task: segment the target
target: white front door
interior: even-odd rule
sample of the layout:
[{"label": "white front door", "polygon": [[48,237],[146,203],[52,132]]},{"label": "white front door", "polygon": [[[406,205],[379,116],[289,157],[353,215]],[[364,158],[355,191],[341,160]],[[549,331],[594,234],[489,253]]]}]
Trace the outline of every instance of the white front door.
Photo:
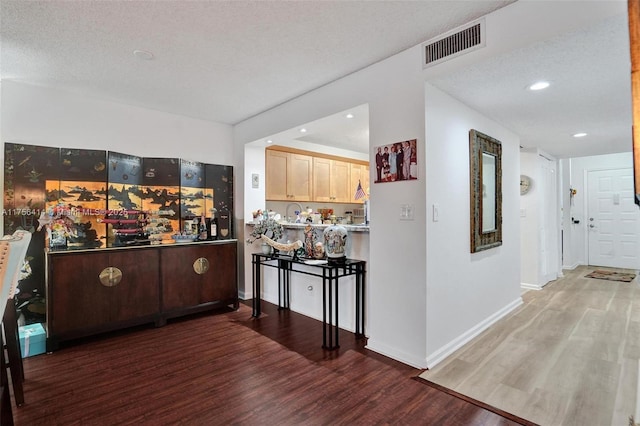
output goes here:
[{"label": "white front door", "polygon": [[624,169],[601,170],[588,172],[588,216],[587,220],[588,240],[588,257],[590,265],[635,269],[640,268],[640,209],[634,203],[633,175],[632,168]]}]

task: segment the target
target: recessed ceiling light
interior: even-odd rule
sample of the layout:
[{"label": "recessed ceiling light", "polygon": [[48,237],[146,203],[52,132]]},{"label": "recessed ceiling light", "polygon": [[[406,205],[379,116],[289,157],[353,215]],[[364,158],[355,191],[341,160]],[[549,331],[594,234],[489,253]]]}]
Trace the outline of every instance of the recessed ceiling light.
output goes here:
[{"label": "recessed ceiling light", "polygon": [[572,135],[575,138],[581,138],[587,136],[587,133],[581,132],[580,133],[576,133]]},{"label": "recessed ceiling light", "polygon": [[307,131],[307,129],[305,128],[301,128],[300,131],[302,133],[306,133]]},{"label": "recessed ceiling light", "polygon": [[550,83],[546,81],[541,81],[534,83],[529,86],[528,87],[529,90],[534,91],[542,90],[547,88],[548,86],[549,88]]},{"label": "recessed ceiling light", "polygon": [[346,118],[350,118],[348,119],[354,118],[354,115],[350,113],[346,115]]},{"label": "recessed ceiling light", "polygon": [[269,144],[272,144],[274,142],[270,139],[265,141],[267,142],[265,143]]},{"label": "recessed ceiling light", "polygon": [[144,60],[152,60],[154,57],[153,53],[147,51],[141,50],[134,50],[133,53],[137,58]]}]

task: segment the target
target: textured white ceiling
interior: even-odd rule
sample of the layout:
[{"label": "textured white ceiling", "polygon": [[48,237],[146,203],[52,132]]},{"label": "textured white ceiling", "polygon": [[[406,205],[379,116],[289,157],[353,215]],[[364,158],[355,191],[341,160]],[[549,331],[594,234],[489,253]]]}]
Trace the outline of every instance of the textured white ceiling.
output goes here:
[{"label": "textured white ceiling", "polygon": [[[53,87],[114,101],[219,122],[233,124],[505,6],[513,1],[113,1],[0,1],[0,78]],[[524,147],[537,147],[559,157],[630,151],[631,131],[628,30],[625,13],[581,26],[580,15],[597,3],[608,10],[625,11],[626,1],[584,2],[567,2],[573,10],[566,23],[579,28],[505,53],[470,66],[458,67],[428,81],[518,134]],[[345,123],[339,113],[325,120],[318,120],[306,135],[296,134],[297,130],[275,136],[335,146],[358,152],[368,152],[368,122],[359,118]],[[545,91],[531,94],[524,87],[537,78],[549,79],[553,85]],[[136,48],[154,53],[154,60],[143,61],[132,54]],[[589,137],[577,140],[570,136],[579,130],[589,133]],[[515,17],[513,23],[521,22],[523,18]],[[530,16],[526,25],[536,21]]]},{"label": "textured white ceiling", "polygon": [[[631,105],[629,37],[626,14],[604,19],[596,23],[510,52],[456,71],[430,81],[430,83],[504,125],[521,137],[521,145],[527,148],[537,147],[558,157],[593,155],[631,150]],[[535,93],[526,89],[528,85],[539,80],[548,80],[552,85],[547,89]],[[588,137],[577,139],[571,136],[579,132],[588,132]]]},{"label": "textured white ceiling", "polygon": [[[361,159],[367,159],[369,154],[369,110],[368,105],[364,104],[331,115],[261,139],[257,144],[264,146],[268,145],[267,140],[271,140],[274,145],[281,145],[313,150],[314,146],[305,144],[323,145],[348,151],[341,153],[333,151],[338,155],[352,157],[355,153],[363,154]],[[304,133],[300,132],[303,127],[307,131]],[[346,117],[349,113],[351,118]]]},{"label": "textured white ceiling", "polygon": [[[13,1],[1,0],[2,78],[64,89],[121,102],[214,121],[233,124],[346,75],[512,2],[507,1],[133,1]],[[152,52],[156,57],[150,61],[139,60],[131,53],[136,49]]]}]

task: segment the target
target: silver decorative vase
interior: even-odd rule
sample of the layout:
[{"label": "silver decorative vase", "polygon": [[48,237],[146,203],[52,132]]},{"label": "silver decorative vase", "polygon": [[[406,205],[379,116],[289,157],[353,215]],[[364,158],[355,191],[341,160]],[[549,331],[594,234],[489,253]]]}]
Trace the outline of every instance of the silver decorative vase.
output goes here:
[{"label": "silver decorative vase", "polygon": [[273,248],[269,245],[265,243],[262,243],[261,246],[261,250],[264,255],[271,255],[273,252]]}]

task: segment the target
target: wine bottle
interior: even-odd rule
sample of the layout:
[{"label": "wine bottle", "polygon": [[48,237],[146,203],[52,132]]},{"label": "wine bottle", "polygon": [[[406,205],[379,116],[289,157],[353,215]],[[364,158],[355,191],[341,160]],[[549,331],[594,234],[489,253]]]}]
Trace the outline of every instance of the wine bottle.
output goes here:
[{"label": "wine bottle", "polygon": [[215,215],[215,212],[210,220],[209,229],[209,239],[214,240],[218,238],[218,220]]},{"label": "wine bottle", "polygon": [[202,241],[209,239],[207,234],[208,234],[204,215],[203,213],[200,219],[199,226],[198,239]]}]

